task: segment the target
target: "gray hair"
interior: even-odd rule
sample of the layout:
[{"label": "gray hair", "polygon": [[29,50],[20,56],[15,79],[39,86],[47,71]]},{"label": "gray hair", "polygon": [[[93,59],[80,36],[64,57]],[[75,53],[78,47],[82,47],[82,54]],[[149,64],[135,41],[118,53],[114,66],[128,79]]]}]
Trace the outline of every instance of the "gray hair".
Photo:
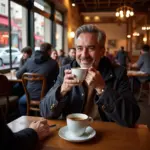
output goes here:
[{"label": "gray hair", "polygon": [[103,49],[105,46],[106,36],[105,32],[97,28],[95,25],[91,24],[85,24],[87,25],[83,25],[79,27],[76,31],[75,36],[75,43],[77,39],[81,33],[93,33],[97,34],[97,41]]}]

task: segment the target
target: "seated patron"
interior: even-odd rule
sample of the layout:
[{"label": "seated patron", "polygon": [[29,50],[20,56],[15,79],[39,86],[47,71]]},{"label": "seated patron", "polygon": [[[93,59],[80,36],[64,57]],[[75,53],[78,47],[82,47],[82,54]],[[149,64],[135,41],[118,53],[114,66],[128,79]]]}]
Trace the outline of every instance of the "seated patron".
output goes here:
[{"label": "seated patron", "polygon": [[32,48],[30,46],[26,46],[28,47],[24,47],[21,51],[22,53],[22,57],[20,61],[20,64],[19,68],[20,68],[24,65],[28,58],[30,58],[32,54]]},{"label": "seated patron", "polygon": [[59,63],[58,54],[56,50],[52,50],[51,54],[51,58],[56,61],[57,61],[58,65]]},{"label": "seated patron", "polygon": [[13,133],[6,124],[3,117],[1,110],[0,112],[0,142],[1,150],[34,150],[37,146],[39,144],[39,140],[43,140],[45,138],[50,135],[49,127],[46,121],[46,120],[43,119],[43,120],[32,122],[29,127],[18,132]]},{"label": "seated patron", "polygon": [[[21,78],[24,73],[26,72],[33,73],[37,73],[42,75],[45,76],[47,85],[46,84],[47,89],[46,89],[45,93],[52,87],[56,79],[59,72],[59,70],[58,63],[49,57],[49,56],[51,52],[51,48],[52,48],[51,44],[47,43],[42,43],[40,47],[40,51],[35,51],[35,52],[30,59],[28,59],[24,66],[21,68],[19,70],[16,75],[18,77],[16,78]],[[34,100],[40,99],[41,89],[42,87],[42,83],[40,82],[28,82],[27,84],[27,88],[29,92],[30,96],[33,100],[36,99]],[[21,116],[26,114],[26,97],[24,94],[19,100],[19,106]]]},{"label": "seated patron", "polygon": [[70,63],[75,59],[76,55],[76,49],[74,48],[70,48],[69,51],[69,55],[62,60],[62,65],[65,65]]},{"label": "seated patron", "polygon": [[[128,79],[126,70],[124,67],[117,65],[113,65],[108,58],[104,57],[105,49],[104,45],[105,45],[106,36],[104,32],[100,30],[94,25],[83,25],[77,29],[75,38],[76,52],[76,60],[71,63],[60,68],[60,71],[56,82],[54,86],[49,91],[43,99],[40,104],[40,112],[43,117],[48,118],[65,118],[68,114],[73,113],[84,113],[96,119],[104,121],[115,122],[121,125],[129,127],[133,127],[138,119],[140,114],[140,110],[136,102],[134,97],[131,92]],[[78,80],[75,75],[73,75],[70,69],[75,67],[88,68],[88,72],[85,79],[82,84]]]}]

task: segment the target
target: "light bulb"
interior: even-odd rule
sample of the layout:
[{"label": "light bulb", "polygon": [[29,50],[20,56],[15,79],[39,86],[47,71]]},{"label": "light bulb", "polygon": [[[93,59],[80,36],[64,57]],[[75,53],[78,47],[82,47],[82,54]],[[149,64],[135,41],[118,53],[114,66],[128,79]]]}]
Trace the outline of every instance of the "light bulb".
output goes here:
[{"label": "light bulb", "polygon": [[120,10],[120,15],[123,14],[123,10]]},{"label": "light bulb", "polygon": [[125,16],[122,14],[119,16],[122,18]]},{"label": "light bulb", "polygon": [[119,12],[116,12],[116,17],[119,17]]},{"label": "light bulb", "polygon": [[127,12],[126,15],[127,19],[129,16],[129,14]]},{"label": "light bulb", "polygon": [[127,9],[126,14],[130,14],[130,10],[128,10]]},{"label": "light bulb", "polygon": [[131,16],[134,16],[134,12],[132,10],[130,13]]}]

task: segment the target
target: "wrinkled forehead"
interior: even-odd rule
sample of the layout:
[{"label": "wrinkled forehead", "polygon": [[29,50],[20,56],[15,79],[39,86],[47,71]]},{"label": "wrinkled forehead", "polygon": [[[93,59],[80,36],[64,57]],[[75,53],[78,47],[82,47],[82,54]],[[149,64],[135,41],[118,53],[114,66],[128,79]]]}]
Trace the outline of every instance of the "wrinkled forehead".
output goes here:
[{"label": "wrinkled forehead", "polygon": [[93,44],[96,45],[94,44],[98,44],[98,35],[95,33],[90,33],[86,32],[88,33],[82,33],[76,38],[75,43],[76,47],[78,45],[88,45],[91,44],[89,45]]}]

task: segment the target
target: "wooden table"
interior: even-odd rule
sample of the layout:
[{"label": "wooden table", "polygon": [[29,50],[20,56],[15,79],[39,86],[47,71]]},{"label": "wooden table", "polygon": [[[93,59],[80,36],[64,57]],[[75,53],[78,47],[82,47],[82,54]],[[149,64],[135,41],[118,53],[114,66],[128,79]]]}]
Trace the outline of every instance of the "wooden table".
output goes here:
[{"label": "wooden table", "polygon": [[[150,150],[150,134],[148,128],[130,128],[122,127],[114,123],[109,123],[97,121],[96,121],[90,125],[96,130],[96,137],[95,137],[89,141],[82,143],[72,143],[64,140],[59,137],[58,133],[58,129],[54,128],[51,128],[51,136],[43,142],[43,150],[94,150],[144,150]],[[9,127],[15,132],[25,128],[31,123],[31,121],[39,120],[41,118],[39,117],[22,116],[16,120],[8,124]],[[66,123],[65,121],[55,120],[49,120],[48,122],[49,126],[51,124],[56,124],[62,127],[67,124]]]},{"label": "wooden table", "polygon": [[7,74],[3,74],[8,78],[9,81],[14,82],[22,82],[22,79],[17,79],[16,76],[10,73],[5,73]]}]

